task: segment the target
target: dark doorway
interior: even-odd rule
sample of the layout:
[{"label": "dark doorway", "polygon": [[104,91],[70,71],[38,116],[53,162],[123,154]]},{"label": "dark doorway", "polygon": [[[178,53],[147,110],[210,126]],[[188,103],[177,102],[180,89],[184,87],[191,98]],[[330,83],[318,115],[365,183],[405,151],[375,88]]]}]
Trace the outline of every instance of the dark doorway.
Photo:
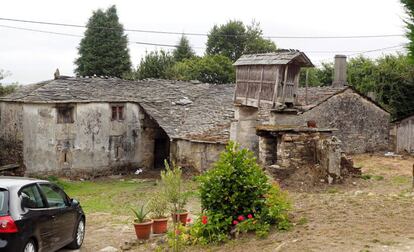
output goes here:
[{"label": "dark doorway", "polygon": [[154,168],[159,169],[165,168],[164,167],[164,160],[165,160],[169,161],[170,143],[168,136],[167,138],[157,138],[155,139],[154,150]]}]

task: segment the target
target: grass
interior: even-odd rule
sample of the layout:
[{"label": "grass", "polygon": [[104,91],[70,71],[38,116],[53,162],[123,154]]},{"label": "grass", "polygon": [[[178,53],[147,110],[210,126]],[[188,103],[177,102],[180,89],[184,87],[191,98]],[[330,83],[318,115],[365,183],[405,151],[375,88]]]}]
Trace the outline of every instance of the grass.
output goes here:
[{"label": "grass", "polygon": [[[90,181],[77,181],[61,180],[53,181],[62,187],[70,197],[79,200],[86,214],[100,212],[108,213],[118,215],[131,215],[131,208],[136,209],[141,205],[147,203],[153,193],[160,189],[155,180],[140,180],[134,179],[116,180],[104,179],[106,180]],[[196,183],[192,181],[186,181],[185,184],[188,189],[192,190],[196,188]],[[190,204],[194,199],[194,194],[190,199]]]}]

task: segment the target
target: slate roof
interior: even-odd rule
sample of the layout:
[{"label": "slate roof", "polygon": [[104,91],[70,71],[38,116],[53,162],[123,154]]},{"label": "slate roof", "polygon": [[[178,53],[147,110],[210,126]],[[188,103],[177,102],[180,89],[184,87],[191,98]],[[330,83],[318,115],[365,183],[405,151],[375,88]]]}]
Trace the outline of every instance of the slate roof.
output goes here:
[{"label": "slate roof", "polygon": [[[309,107],[313,107],[326,100],[338,93],[343,91],[348,88],[348,86],[338,87],[327,86],[325,87],[308,87],[308,92],[307,96],[308,100],[307,106]],[[303,106],[306,106],[306,88],[302,87],[298,88],[297,95],[298,103]]]},{"label": "slate roof", "polygon": [[213,84],[196,84],[189,82],[161,80],[128,81],[115,78],[96,78],[67,77],[46,81],[24,87],[12,94],[0,98],[0,101],[7,101],[27,103],[77,103],[100,102],[131,102],[138,103],[166,132],[170,138],[196,139],[202,141],[226,143],[229,138],[229,125],[234,116],[233,102],[234,84],[217,85]]},{"label": "slate roof", "polygon": [[314,66],[308,57],[302,52],[295,50],[279,50],[273,53],[253,54],[249,54],[243,55],[233,64],[234,66],[253,65],[285,65],[294,62],[302,67],[312,67]]}]

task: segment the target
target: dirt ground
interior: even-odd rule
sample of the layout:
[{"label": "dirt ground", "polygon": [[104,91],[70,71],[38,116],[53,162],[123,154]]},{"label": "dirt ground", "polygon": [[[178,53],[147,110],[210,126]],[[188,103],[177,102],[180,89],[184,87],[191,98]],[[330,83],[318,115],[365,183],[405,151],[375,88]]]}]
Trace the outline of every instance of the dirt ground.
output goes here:
[{"label": "dirt ground", "polygon": [[[414,194],[412,190],[412,176],[414,157],[385,157],[381,155],[371,155],[366,154],[353,156],[354,164],[362,168],[363,178],[351,178],[342,184],[329,186],[321,183],[310,190],[295,186],[286,187],[294,203],[293,217],[294,227],[290,232],[272,232],[267,239],[258,239],[253,236],[243,237],[221,246],[204,247],[190,247],[187,251],[334,251],[414,251]],[[104,213],[94,213],[87,216],[87,231],[84,245],[81,251],[98,251],[108,246],[119,248],[126,241],[134,241],[134,234],[130,216],[115,216]],[[145,244],[139,245],[134,251],[153,251],[160,240],[157,238]]]}]

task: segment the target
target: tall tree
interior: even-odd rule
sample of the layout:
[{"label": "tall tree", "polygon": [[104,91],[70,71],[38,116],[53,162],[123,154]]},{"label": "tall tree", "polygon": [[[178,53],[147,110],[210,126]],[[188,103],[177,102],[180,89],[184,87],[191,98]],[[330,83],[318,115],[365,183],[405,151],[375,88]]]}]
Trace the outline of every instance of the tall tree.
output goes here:
[{"label": "tall tree", "polygon": [[226,56],[233,61],[237,60],[243,53],[258,53],[271,52],[277,50],[275,43],[268,39],[263,38],[262,30],[260,28],[260,24],[253,21],[250,26],[245,26],[243,22],[234,20],[219,26],[215,25],[208,35],[207,46],[206,53],[210,55],[219,54]]},{"label": "tall tree", "polygon": [[75,62],[77,66],[75,72],[79,75],[100,75],[121,77],[131,71],[131,64],[128,47],[127,46],[128,42],[127,35],[124,34],[124,29],[122,24],[120,24],[115,5],[114,5],[105,10],[99,9],[93,13],[87,24],[87,28],[85,32],[84,37],[81,41],[78,49],[79,57]]},{"label": "tall tree", "polygon": [[176,48],[174,49],[173,54],[174,60],[177,62],[183,61],[185,59],[189,59],[195,56],[195,54],[193,50],[190,45],[189,41],[186,36],[182,35],[178,44]]},{"label": "tall tree", "polygon": [[406,14],[407,12],[408,18],[405,20],[407,31],[406,35],[410,42],[409,43],[407,47],[407,48],[409,52],[410,62],[414,64],[414,1],[412,0],[401,0],[401,2],[405,8]]},{"label": "tall tree", "polygon": [[169,72],[174,63],[174,59],[172,55],[164,50],[158,51],[153,51],[147,54],[142,58],[137,70],[135,78],[139,79],[152,78],[158,78],[165,79],[169,78]]}]

